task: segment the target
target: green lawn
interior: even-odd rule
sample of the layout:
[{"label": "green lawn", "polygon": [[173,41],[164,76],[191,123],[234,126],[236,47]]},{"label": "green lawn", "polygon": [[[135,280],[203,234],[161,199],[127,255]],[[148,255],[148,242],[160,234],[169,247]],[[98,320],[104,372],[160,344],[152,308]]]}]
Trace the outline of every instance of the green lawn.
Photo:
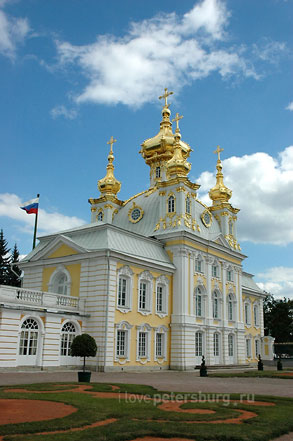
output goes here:
[{"label": "green lawn", "polygon": [[[14,398],[55,401],[73,405],[78,411],[66,417],[53,420],[5,425],[0,426],[0,440],[3,435],[5,441],[13,440],[26,441],[128,441],[145,436],[157,436],[165,438],[178,437],[199,441],[267,441],[282,434],[293,430],[293,399],[261,396],[255,396],[254,401],[274,402],[274,406],[267,407],[232,401],[246,399],[238,394],[227,394],[223,396],[219,394],[185,394],[160,392],[150,386],[118,384],[119,389],[112,391],[111,385],[99,383],[88,384],[88,391],[95,392],[115,392],[118,399],[96,397],[92,394],[76,392],[67,392],[66,389],[73,386],[63,384],[37,384],[20,386],[16,389],[23,388],[23,392],[9,392],[8,387],[1,387],[0,392],[0,399],[7,398]],[[215,411],[211,414],[197,414],[163,410],[158,408],[162,403],[162,398],[167,405],[171,402],[180,402],[180,409],[202,409]],[[241,424],[223,423],[225,419],[238,418],[241,410],[255,412],[257,416],[244,420]],[[116,421],[104,426],[89,428],[71,433],[70,429],[85,426],[114,417]],[[42,432],[50,432],[63,429],[64,433],[43,435],[36,434]],[[128,393],[126,400],[123,391]],[[208,423],[217,420],[218,424]],[[36,389],[42,392],[35,394]],[[249,399],[254,399],[250,394]]]},{"label": "green lawn", "polygon": [[293,371],[291,370],[281,371],[267,370],[261,371],[255,370],[251,370],[253,371],[235,372],[227,372],[223,373],[219,372],[208,372],[209,377],[220,377],[224,378],[231,377],[262,377],[271,378],[288,379],[292,379],[293,381]]}]

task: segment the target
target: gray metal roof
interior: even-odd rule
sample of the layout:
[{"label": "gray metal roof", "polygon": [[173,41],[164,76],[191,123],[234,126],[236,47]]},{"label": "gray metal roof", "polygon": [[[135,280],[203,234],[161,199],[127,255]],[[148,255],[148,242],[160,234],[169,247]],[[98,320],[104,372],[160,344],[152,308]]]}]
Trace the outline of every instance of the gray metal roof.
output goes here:
[{"label": "gray metal roof", "polygon": [[175,269],[169,258],[162,244],[157,240],[144,237],[140,235],[134,235],[129,232],[108,224],[101,224],[95,223],[89,225],[66,231],[39,238],[40,242],[36,248],[22,260],[23,263],[28,261],[37,256],[40,251],[44,251],[46,246],[49,246],[58,237],[70,240],[73,247],[75,245],[85,250],[83,252],[92,252],[107,249],[118,252],[125,255],[145,259],[150,262],[161,264],[171,269]]},{"label": "gray metal roof", "polygon": [[242,275],[242,286],[245,290],[246,287],[248,290],[252,290],[263,294],[263,290],[260,289],[253,279],[253,275],[245,272],[243,272]]},{"label": "gray metal roof", "polygon": [[[195,219],[200,228],[200,233],[197,229],[194,231],[187,227],[182,220],[181,225],[174,227],[168,227],[164,230],[160,230],[155,231],[155,228],[160,218],[159,207],[160,201],[159,190],[157,190],[151,194],[147,192],[139,195],[129,201],[126,205],[121,208],[113,220],[113,224],[134,233],[149,237],[152,236],[159,236],[164,231],[164,233],[171,231],[180,231],[184,230],[189,232],[195,236],[197,236],[207,240],[213,241],[217,239],[221,233],[219,225],[212,213],[212,225],[207,229],[203,224],[200,216],[206,208],[204,205],[197,200],[194,201],[195,207]],[[143,218],[139,222],[135,223],[130,222],[128,215],[129,211],[133,205],[133,203],[142,208],[144,212]]]}]

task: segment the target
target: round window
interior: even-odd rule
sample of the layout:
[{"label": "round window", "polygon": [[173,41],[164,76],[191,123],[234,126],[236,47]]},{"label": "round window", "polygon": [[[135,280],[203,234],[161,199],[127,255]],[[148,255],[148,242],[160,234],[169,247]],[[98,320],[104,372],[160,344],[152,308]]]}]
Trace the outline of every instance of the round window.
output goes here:
[{"label": "round window", "polygon": [[137,221],[141,216],[141,212],[139,208],[134,208],[136,209],[133,209],[131,213],[131,217],[133,221]]}]

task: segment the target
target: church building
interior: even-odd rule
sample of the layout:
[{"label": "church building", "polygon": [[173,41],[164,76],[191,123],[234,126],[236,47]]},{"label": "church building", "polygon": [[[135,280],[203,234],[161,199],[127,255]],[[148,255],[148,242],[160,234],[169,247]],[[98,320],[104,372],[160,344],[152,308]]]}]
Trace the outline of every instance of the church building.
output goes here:
[{"label": "church building", "polygon": [[242,263],[245,258],[237,239],[237,215],[240,210],[229,203],[233,191],[225,186],[220,154],[223,149],[217,148],[216,182],[209,192],[211,203],[207,206],[198,199],[197,192],[200,186],[187,178],[192,165],[188,162],[191,146],[182,140],[179,125],[181,117],[178,112],[172,122],[168,101],[169,92],[165,89],[159,133],[141,143],[140,152],[150,172],[150,187],[122,202],[118,196],[121,184],[114,176],[113,136],[108,143],[110,149],[105,177],[98,181],[99,197],[90,199],[91,223],[80,227],[40,237],[37,247],[18,264],[24,274],[21,288],[0,286],[0,368],[24,366],[48,368],[81,365],[81,360],[70,356],[70,345],[74,336],[86,332],[95,338],[98,348],[97,357],[89,359],[88,364],[94,370],[104,371],[172,369],[187,370],[199,365],[204,354],[207,366],[256,364],[259,353],[264,359],[272,356],[271,337],[264,337],[263,302],[265,295],[253,281],[252,275],[243,271]]}]

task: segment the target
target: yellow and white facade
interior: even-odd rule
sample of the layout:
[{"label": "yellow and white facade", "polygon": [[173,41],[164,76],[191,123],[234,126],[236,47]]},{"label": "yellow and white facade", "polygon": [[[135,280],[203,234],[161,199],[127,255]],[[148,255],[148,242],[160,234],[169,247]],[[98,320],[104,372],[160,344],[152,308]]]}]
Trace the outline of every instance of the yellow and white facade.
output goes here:
[{"label": "yellow and white facade", "polygon": [[140,152],[150,168],[150,188],[124,201],[117,198],[121,185],[114,175],[113,136],[109,142],[110,146],[106,176],[97,182],[101,197],[89,199],[91,207],[91,223],[85,226],[39,238],[39,245],[19,264],[24,273],[22,288],[0,287],[0,367],[41,366],[45,368],[77,365],[80,361],[70,356],[70,344],[74,336],[83,332],[91,334],[96,340],[98,348],[97,357],[88,360],[93,369],[102,370],[153,369],[190,369],[199,364],[203,354],[208,365],[238,365],[256,362],[259,354],[264,358],[271,357],[271,342],[263,339],[263,293],[254,282],[251,275],[243,271],[242,262],[245,257],[241,252],[236,231],[238,210],[229,203],[232,193],[224,184],[219,146],[216,151],[218,155],[216,185],[210,190],[211,206],[204,205],[196,196],[199,185],[187,179],[191,166],[188,160],[192,147],[181,140],[179,125],[180,116],[176,113],[176,128],[173,133],[168,100],[169,93],[165,89],[162,116],[159,133],[143,142]]}]

